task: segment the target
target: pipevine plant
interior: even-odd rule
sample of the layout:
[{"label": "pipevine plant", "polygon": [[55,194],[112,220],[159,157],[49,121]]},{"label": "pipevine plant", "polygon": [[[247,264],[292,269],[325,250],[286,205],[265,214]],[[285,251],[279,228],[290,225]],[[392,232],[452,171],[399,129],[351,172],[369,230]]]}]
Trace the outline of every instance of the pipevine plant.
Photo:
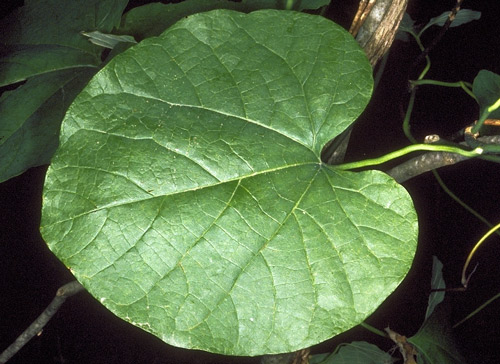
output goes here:
[{"label": "pipevine plant", "polygon": [[[321,342],[359,325],[394,341],[406,361],[453,363],[464,361],[447,340],[436,339],[437,331],[446,332],[440,307],[445,288],[439,261],[434,260],[432,292],[424,323],[418,334],[408,339],[389,329],[377,330],[364,322],[398,286],[410,269],[417,244],[417,217],[411,197],[395,175],[399,171],[355,170],[371,167],[413,152],[450,153],[457,158],[479,158],[499,162],[498,145],[489,134],[500,113],[500,76],[481,70],[472,85],[465,82],[447,83],[424,79],[431,61],[411,85],[412,89],[403,128],[412,145],[386,155],[362,161],[329,165],[320,158],[324,145],[350,127],[367,105],[373,89],[372,68],[358,44],[347,31],[326,18],[302,12],[327,6],[330,1],[186,1],[176,4],[153,3],[124,11],[127,0],[62,2],[47,0],[28,3],[2,22],[3,29],[10,29],[0,72],[0,86],[20,84],[0,97],[0,115],[5,122],[0,129],[0,174],[2,182],[32,167],[50,163],[44,184],[41,233],[50,250],[66,265],[78,281],[58,291],[56,307],[68,296],[84,289],[120,318],[176,346],[228,355],[251,356],[294,352]],[[479,103],[481,112],[476,123],[463,130],[464,142],[434,140],[418,144],[410,132],[410,119],[417,88],[425,84],[461,87]],[[302,356],[311,363],[332,363],[340,360],[385,363],[392,360],[390,355],[363,341],[341,346],[333,354]],[[419,36],[431,25],[445,26],[450,17],[446,14],[433,19],[417,33],[410,18],[406,17],[400,29],[413,37],[424,52]],[[479,18],[479,13],[459,10],[451,27]],[[0,357],[4,363],[23,343],[17,342]]]}]

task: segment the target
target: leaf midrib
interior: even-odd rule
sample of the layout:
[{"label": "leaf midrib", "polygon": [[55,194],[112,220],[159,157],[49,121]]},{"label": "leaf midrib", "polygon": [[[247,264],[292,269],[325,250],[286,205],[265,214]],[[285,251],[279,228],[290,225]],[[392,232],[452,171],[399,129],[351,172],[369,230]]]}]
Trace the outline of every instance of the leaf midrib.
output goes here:
[{"label": "leaf midrib", "polygon": [[[316,155],[316,154],[312,146],[306,144],[302,141],[290,135],[283,133],[283,130],[279,130],[253,119],[243,116],[215,109],[201,105],[187,104],[178,103],[162,99],[149,94],[138,92],[134,93],[123,90],[115,93],[108,92],[105,94],[101,93],[91,96],[91,98],[97,97],[103,95],[118,95],[122,94],[130,96],[148,99],[164,103],[171,107],[188,108],[211,112],[227,117],[234,118],[258,126],[276,133],[283,136],[300,145],[308,149]],[[85,129],[84,130],[94,131],[111,134],[105,131],[96,129]],[[315,141],[317,136],[312,133]],[[124,135],[118,135],[125,137],[131,138]],[[69,138],[71,135],[65,137]]]},{"label": "leaf midrib", "polygon": [[[322,163],[315,162],[307,162],[291,164],[284,166],[263,170],[243,176],[237,177],[211,184],[189,188],[180,191],[176,191],[172,193],[168,193],[160,195],[154,195],[150,192],[146,191],[143,187],[139,186],[136,182],[121,174],[118,174],[98,168],[77,166],[65,166],[56,170],[60,170],[67,168],[87,169],[110,173],[125,178],[133,183],[146,193],[151,196],[124,202],[110,203],[65,219],[57,221],[45,226],[48,227],[76,219],[83,216],[103,210],[112,208],[125,206],[127,205],[154,199],[161,198],[194,191],[201,189],[215,187],[227,183],[236,182],[240,182],[247,178],[255,177],[263,174],[276,172],[290,168],[305,166],[312,166],[316,165],[320,167]],[[60,189],[51,189],[51,192],[62,192],[80,196],[77,192]]]}]

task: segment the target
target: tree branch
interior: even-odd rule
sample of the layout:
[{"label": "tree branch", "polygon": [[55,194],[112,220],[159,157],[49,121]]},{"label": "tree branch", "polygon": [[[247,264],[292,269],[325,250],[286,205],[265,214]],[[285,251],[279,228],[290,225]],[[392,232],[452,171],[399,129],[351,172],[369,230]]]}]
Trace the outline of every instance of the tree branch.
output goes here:
[{"label": "tree branch", "polygon": [[38,318],[32,322],[30,326],[6,349],[0,354],[0,364],[4,364],[24,346],[33,337],[41,332],[43,328],[55,314],[68,297],[72,296],[79,292],[84,290],[84,288],[78,281],[73,281],[64,285],[58,289],[54,298],[51,302]]},{"label": "tree branch", "polygon": [[445,23],[441,28],[439,32],[427,48],[426,47],[422,53],[417,57],[413,64],[413,67],[416,67],[429,53],[439,42],[442,38],[449,28],[453,20],[455,19],[456,15],[460,9],[463,0],[457,0],[455,6],[450,12],[448,18]]},{"label": "tree branch", "polygon": [[[429,152],[409,160],[385,172],[393,177],[398,183],[402,183],[412,178],[431,170],[451,165],[470,159],[471,158],[453,153],[445,152]],[[478,138],[481,142],[489,144],[500,144],[500,135],[495,135],[493,136],[487,136]],[[467,145],[464,143],[459,143],[462,145]]]},{"label": "tree branch", "polygon": [[[373,68],[390,48],[393,42],[400,23],[407,6],[409,0],[361,0],[349,31],[356,39],[363,49]],[[321,158],[329,164],[337,164],[343,162],[354,123],[340,135],[328,143],[323,150]]]},{"label": "tree branch", "polygon": [[365,52],[373,68],[389,49],[393,42],[409,0],[376,0],[374,5],[371,0],[369,3],[373,8],[367,7],[370,12],[364,23],[359,28],[356,39]]}]

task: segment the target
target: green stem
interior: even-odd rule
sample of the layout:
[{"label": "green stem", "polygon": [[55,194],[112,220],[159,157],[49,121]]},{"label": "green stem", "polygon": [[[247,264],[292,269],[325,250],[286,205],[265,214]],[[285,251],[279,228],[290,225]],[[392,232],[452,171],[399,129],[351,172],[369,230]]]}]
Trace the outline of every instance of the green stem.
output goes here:
[{"label": "green stem", "polygon": [[416,95],[416,88],[413,88],[411,92],[408,106],[404,118],[402,127],[405,135],[408,139],[408,140],[414,144],[418,144],[417,143],[416,139],[412,136],[411,132],[410,123],[411,114],[413,109]]},{"label": "green stem", "polygon": [[[476,211],[464,202],[449,189],[443,181],[440,176],[436,170],[432,170],[432,172],[437,181],[443,190],[456,202],[482,222],[488,226],[490,228],[494,227],[492,223],[491,223]],[[497,234],[500,235],[500,231],[496,231]]]},{"label": "green stem", "polygon": [[[426,65],[421,73],[418,78],[418,80],[420,80],[424,78],[426,74],[429,70],[431,65],[430,58],[427,54],[426,56]],[[412,32],[408,32],[409,34],[413,36],[421,52],[425,52],[425,48],[422,43],[420,37],[420,33],[418,36],[416,33]]]},{"label": "green stem", "polygon": [[500,297],[500,293],[497,293],[497,294],[485,302],[480,306],[468,315],[463,319],[455,324],[452,328],[456,328],[457,327],[472,317],[488,305],[495,300]]},{"label": "green stem", "polygon": [[413,152],[420,151],[446,152],[455,153],[470,158],[479,156],[483,151],[483,149],[479,147],[470,151],[462,149],[458,147],[446,145],[426,144],[414,144],[379,157],[355,162],[345,163],[333,166],[334,168],[342,170],[348,170],[378,165]]},{"label": "green stem", "polygon": [[483,111],[479,119],[475,125],[473,127],[471,131],[473,133],[478,133],[481,127],[487,118],[488,118],[489,114],[499,108],[500,108],[500,97],[496,102],[487,108],[485,112]]},{"label": "green stem", "polygon": [[361,322],[360,325],[369,331],[377,335],[381,336],[385,338],[387,337],[387,334],[384,332],[364,322]]},{"label": "green stem", "polygon": [[490,113],[494,111],[499,108],[500,108],[500,97],[494,104],[489,107],[488,107],[487,111]]},{"label": "green stem", "polygon": [[466,272],[472,258],[477,250],[487,238],[497,230],[500,229],[500,223],[490,229],[476,244],[470,252],[463,267],[462,272],[462,277],[461,281],[465,288],[466,287],[467,281]]},{"label": "green stem", "polygon": [[421,79],[414,81],[410,81],[411,84],[415,86],[424,85],[433,85],[447,87],[458,87],[462,88],[465,92],[475,100],[477,100],[471,89],[472,85],[470,85],[470,83],[462,81],[452,82],[439,81],[435,80],[425,79]]}]

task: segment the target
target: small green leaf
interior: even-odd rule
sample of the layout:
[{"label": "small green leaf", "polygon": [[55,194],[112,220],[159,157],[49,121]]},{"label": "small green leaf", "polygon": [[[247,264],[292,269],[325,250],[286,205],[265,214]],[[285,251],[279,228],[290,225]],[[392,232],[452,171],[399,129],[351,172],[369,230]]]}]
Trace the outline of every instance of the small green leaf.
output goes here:
[{"label": "small green leaf", "polygon": [[81,34],[89,38],[89,41],[95,44],[106,48],[113,49],[120,43],[137,43],[133,37],[128,35],[123,35],[107,34],[99,32],[100,31],[84,32],[82,30]]},{"label": "small green leaf", "polygon": [[[465,359],[461,355],[459,350],[453,339],[453,332],[449,323],[449,318],[448,305],[441,302],[444,300],[445,291],[438,292],[431,292],[424,322],[416,335],[407,340],[418,348],[418,362],[424,364],[456,364],[465,363]],[[445,289],[446,287],[442,274],[443,264],[433,255],[433,264],[431,284],[431,289]]]},{"label": "small green leaf", "polygon": [[314,355],[309,359],[309,364],[389,364],[394,362],[398,359],[393,358],[387,353],[383,351],[375,345],[365,342],[353,342],[349,344],[342,344],[338,350],[331,354],[326,354]]},{"label": "small green leaf", "polygon": [[303,10],[313,10],[318,9],[324,6],[328,6],[331,1],[332,0],[299,0],[298,3],[298,9],[296,9],[300,11]]},{"label": "small green leaf", "polygon": [[405,12],[399,26],[398,31],[396,34],[395,40],[400,40],[406,42],[409,40],[408,34],[406,33],[411,33],[415,31],[414,27],[415,21],[411,18],[409,14]]},{"label": "small green leaf", "polygon": [[356,173],[341,171],[321,163],[320,153],[327,141],[344,131],[357,118],[367,104],[372,88],[371,68],[361,48],[343,28],[321,17],[295,12],[266,10],[246,14],[225,10],[218,10],[186,17],[158,37],[145,40],[117,56],[92,79],[67,112],[62,128],[59,148],[48,171],[44,189],[41,231],[48,246],[70,269],[87,290],[118,316],[152,333],[172,345],[234,355],[255,355],[289,352],[321,342],[362,322],[397,286],[409,271],[416,247],[417,221],[412,201],[405,189],[384,173],[376,171]]},{"label": "small green leaf", "polygon": [[433,262],[431,284],[431,290],[438,289],[443,290],[443,291],[430,292],[428,304],[425,316],[425,319],[428,319],[438,304],[442,302],[444,299],[445,294],[444,290],[446,286],[443,278],[442,271],[443,265],[436,256],[433,256]]},{"label": "small green leaf", "polygon": [[453,333],[449,323],[449,314],[447,304],[441,303],[435,309],[428,319],[427,318],[417,334],[407,340],[418,349],[419,356],[418,363],[427,364],[464,364],[467,363],[460,353],[459,346],[454,342]]},{"label": "small green leaf", "polygon": [[[481,16],[481,12],[467,9],[460,9],[457,13],[454,19],[450,25],[450,28],[459,26],[465,24],[474,20],[478,20]],[[428,28],[434,25],[443,26],[448,19],[450,12],[446,11],[440,15],[431,19],[422,29],[419,34],[419,36]]]},{"label": "small green leaf", "polygon": [[482,124],[486,118],[500,119],[500,108],[491,107],[499,103],[500,97],[500,75],[499,75],[487,70],[481,70],[473,81],[473,92],[476,97],[480,110],[480,114],[478,124]]}]

